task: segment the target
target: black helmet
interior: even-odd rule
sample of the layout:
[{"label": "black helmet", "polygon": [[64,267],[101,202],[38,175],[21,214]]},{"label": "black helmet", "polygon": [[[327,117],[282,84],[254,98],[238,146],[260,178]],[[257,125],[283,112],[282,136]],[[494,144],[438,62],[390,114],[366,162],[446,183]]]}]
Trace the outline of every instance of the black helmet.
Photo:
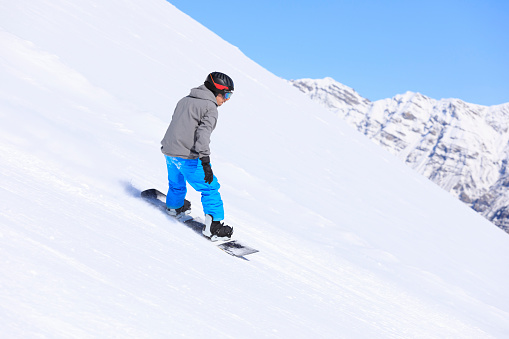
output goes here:
[{"label": "black helmet", "polygon": [[224,93],[234,91],[234,84],[232,79],[227,75],[223,73],[219,72],[211,72],[207,77],[204,83],[204,85],[216,95],[220,93],[224,95]]}]

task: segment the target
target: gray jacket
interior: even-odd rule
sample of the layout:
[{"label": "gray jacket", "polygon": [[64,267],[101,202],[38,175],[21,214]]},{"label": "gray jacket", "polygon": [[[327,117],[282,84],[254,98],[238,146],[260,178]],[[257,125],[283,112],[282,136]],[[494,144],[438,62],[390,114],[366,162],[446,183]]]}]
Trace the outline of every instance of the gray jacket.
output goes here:
[{"label": "gray jacket", "polygon": [[183,98],[178,102],[172,117],[171,122],[161,143],[162,145],[161,150],[163,154],[174,157],[178,157],[186,159],[195,159],[210,155],[210,150],[209,146],[211,133],[215,129],[218,117],[217,102],[213,93],[203,85],[193,88],[188,96]]}]

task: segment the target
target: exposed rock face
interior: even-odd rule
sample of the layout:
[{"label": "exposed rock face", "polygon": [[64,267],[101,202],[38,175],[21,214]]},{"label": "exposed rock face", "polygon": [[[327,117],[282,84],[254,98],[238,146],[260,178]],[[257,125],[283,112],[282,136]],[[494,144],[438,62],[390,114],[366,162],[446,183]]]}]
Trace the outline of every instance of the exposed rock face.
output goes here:
[{"label": "exposed rock face", "polygon": [[304,79],[290,81],[293,85],[352,125],[375,142],[400,158],[413,168],[455,196],[509,233],[509,172],[507,168],[509,160],[509,103],[495,106],[484,106],[466,103],[458,99],[448,99],[436,100],[417,93],[410,92],[387,99],[372,102],[362,97],[352,89],[337,82],[330,78],[320,80]]}]

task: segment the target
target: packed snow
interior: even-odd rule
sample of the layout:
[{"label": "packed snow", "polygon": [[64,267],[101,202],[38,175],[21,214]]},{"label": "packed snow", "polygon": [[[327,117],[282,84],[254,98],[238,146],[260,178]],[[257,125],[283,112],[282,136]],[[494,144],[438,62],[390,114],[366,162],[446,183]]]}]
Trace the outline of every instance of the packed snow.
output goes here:
[{"label": "packed snow", "polygon": [[[287,83],[256,64],[238,50],[164,0],[112,0],[108,1],[20,0],[0,2],[0,325],[2,338],[407,338],[505,338],[509,336],[509,236],[408,167]],[[227,223],[235,227],[234,236],[261,251],[241,259],[226,254],[190,228],[178,223],[138,197],[141,190],[148,188],[166,189],[166,167],[159,145],[177,101],[205,79],[209,71],[223,71],[235,80],[235,95],[219,109],[220,118],[211,143],[213,168],[221,184]],[[199,195],[190,188],[188,196],[195,216],[202,215]]]}]

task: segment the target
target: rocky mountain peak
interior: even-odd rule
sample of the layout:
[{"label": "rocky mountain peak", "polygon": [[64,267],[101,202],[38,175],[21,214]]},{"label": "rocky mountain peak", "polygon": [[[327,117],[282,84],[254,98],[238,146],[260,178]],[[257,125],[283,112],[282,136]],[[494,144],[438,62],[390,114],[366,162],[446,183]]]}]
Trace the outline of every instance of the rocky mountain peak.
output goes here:
[{"label": "rocky mountain peak", "polygon": [[509,103],[495,106],[485,106],[468,103],[458,99],[444,99],[438,100],[410,91],[390,98],[371,102],[358,94],[355,90],[330,78],[316,80],[310,79],[291,80],[291,83],[312,99],[352,125],[359,131],[452,194],[500,227],[509,232],[509,209],[506,205],[509,200],[509,174],[506,167],[509,162]]}]

